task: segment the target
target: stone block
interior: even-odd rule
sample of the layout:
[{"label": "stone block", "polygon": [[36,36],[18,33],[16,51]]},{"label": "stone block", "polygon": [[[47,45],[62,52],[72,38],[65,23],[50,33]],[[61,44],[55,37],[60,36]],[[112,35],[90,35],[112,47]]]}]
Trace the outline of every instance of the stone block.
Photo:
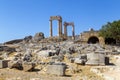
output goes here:
[{"label": "stone block", "polygon": [[0,68],[7,68],[8,66],[8,60],[0,60]]},{"label": "stone block", "polygon": [[48,65],[47,69],[47,73],[52,75],[63,76],[65,75],[66,65],[62,64],[54,64],[52,65]]},{"label": "stone block", "polygon": [[99,54],[91,53],[89,54],[87,54],[87,60],[86,65],[105,65],[105,55],[104,54],[100,54],[99,52]]},{"label": "stone block", "polygon": [[75,58],[74,63],[79,64],[84,64],[85,62],[85,60],[83,59]]},{"label": "stone block", "polygon": [[43,50],[37,53],[37,55],[41,57],[46,57],[53,56],[56,52],[56,50]]}]

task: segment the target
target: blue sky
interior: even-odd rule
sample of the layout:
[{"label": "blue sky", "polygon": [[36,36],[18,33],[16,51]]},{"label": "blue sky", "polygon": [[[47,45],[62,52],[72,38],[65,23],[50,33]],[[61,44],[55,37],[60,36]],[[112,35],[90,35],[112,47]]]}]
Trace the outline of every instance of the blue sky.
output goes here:
[{"label": "blue sky", "polygon": [[[43,32],[47,38],[49,35],[49,20],[50,16],[54,16],[58,15],[62,16],[63,21],[71,22],[73,21],[75,25],[75,34],[80,34],[81,32],[89,30],[89,28],[95,28],[93,29],[98,30],[100,29],[102,25],[106,24],[107,22],[111,22],[115,20],[119,20],[120,18],[120,0],[0,0],[0,43],[11,40],[16,39],[23,38],[26,36],[30,35],[34,36],[35,33],[39,32]],[[57,21],[53,21],[53,34],[56,35],[57,35]],[[68,27],[68,34],[70,35],[72,34],[71,29],[72,31],[72,27]]]}]

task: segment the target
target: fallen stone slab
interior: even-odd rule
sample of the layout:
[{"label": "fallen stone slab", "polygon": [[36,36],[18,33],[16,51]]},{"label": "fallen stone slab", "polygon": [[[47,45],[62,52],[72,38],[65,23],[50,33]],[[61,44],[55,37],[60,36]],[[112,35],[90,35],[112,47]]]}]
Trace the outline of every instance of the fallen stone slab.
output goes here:
[{"label": "fallen stone slab", "polygon": [[13,52],[17,51],[14,49],[16,48],[12,48],[7,46],[0,46],[0,51]]},{"label": "fallen stone slab", "polygon": [[105,55],[104,54],[96,53],[90,53],[88,54],[87,55],[87,62],[84,64],[89,65],[105,65]]},{"label": "fallen stone slab", "polygon": [[65,75],[66,66],[67,65],[63,64],[58,63],[58,65],[56,62],[55,64],[49,65],[48,65],[47,69],[47,73],[52,75],[63,76]]},{"label": "fallen stone slab", "polygon": [[43,50],[41,51],[40,51],[37,53],[36,54],[41,57],[47,57],[52,56],[56,54],[56,50]]},{"label": "fallen stone slab", "polygon": [[36,65],[33,63],[25,63],[21,66],[23,66],[23,70],[26,71],[33,71]]},{"label": "fallen stone slab", "polygon": [[84,65],[85,64],[85,60],[84,59],[76,58],[75,57],[74,63]]},{"label": "fallen stone slab", "polygon": [[24,69],[22,67],[22,62],[20,61],[9,61],[8,64],[8,68],[13,69],[11,68],[15,68],[20,70]]}]

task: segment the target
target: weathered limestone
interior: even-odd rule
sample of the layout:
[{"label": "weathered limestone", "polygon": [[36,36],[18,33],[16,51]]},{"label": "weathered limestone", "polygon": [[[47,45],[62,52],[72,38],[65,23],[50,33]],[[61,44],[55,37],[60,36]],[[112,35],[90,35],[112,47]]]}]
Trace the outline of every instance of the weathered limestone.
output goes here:
[{"label": "weathered limestone", "polygon": [[16,61],[9,61],[8,64],[8,68],[13,69],[11,68],[16,68],[17,69],[22,70],[22,61],[20,60]]},{"label": "weathered limestone", "polygon": [[75,34],[74,27],[74,23],[73,22],[69,22],[68,24],[68,22],[64,22],[64,35],[66,39],[67,37],[67,26],[72,26],[72,39],[75,39]]},{"label": "weathered limestone", "polygon": [[34,70],[34,69],[36,65],[33,63],[23,63],[22,66],[23,66],[23,70],[26,71],[30,71]]},{"label": "weathered limestone", "polygon": [[11,52],[15,52],[16,51],[15,48],[14,48],[7,46],[0,46],[0,53],[2,51]]},{"label": "weathered limestone", "polygon": [[37,56],[43,57],[47,57],[52,56],[56,54],[56,50],[41,50],[43,51],[39,51],[37,54],[36,52]]},{"label": "weathered limestone", "polygon": [[49,22],[50,20],[50,37],[54,36],[53,35],[52,24],[53,19],[54,20],[58,20],[58,36],[61,37],[62,35],[62,17],[60,16],[51,16]]},{"label": "weathered limestone", "polygon": [[89,53],[88,55],[87,53],[87,58],[88,62],[87,60],[86,65],[105,65],[105,55],[104,54],[100,54],[99,52],[99,54],[95,53]]},{"label": "weathered limestone", "polygon": [[104,39],[104,38],[99,36],[99,31],[95,31],[95,30],[91,28],[90,31],[84,31],[84,32],[80,34],[80,40],[85,43],[89,43],[90,45],[90,43],[94,44],[98,43],[103,44],[105,44]]},{"label": "weathered limestone", "polygon": [[65,64],[55,63],[56,64],[48,65],[47,72],[49,74],[53,75],[64,76],[65,75],[66,65]]},{"label": "weathered limestone", "polygon": [[24,43],[27,43],[31,41],[32,40],[32,36],[30,35],[31,36],[26,36],[23,40]]},{"label": "weathered limestone", "polygon": [[87,60],[87,55],[79,55],[78,57],[74,59],[74,63],[84,65]]},{"label": "weathered limestone", "polygon": [[33,38],[34,41],[38,42],[43,39],[44,39],[44,33],[40,32],[38,32],[38,34],[37,32]]},{"label": "weathered limestone", "polygon": [[115,65],[120,66],[120,56],[116,55],[115,57],[114,55],[115,63],[114,61]]},{"label": "weathered limestone", "polygon": [[83,59],[75,58],[74,63],[78,64],[82,64],[81,65],[85,63]]}]

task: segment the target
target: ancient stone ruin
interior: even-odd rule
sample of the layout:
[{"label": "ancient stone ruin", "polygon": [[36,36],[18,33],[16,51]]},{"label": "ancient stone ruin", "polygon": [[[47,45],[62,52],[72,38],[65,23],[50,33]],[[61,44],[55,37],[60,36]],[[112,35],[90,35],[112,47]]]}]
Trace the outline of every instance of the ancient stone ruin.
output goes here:
[{"label": "ancient stone ruin", "polygon": [[[60,16],[51,16],[50,19],[50,37],[46,38],[44,37],[44,33],[40,32],[37,33],[33,36],[26,36],[25,38],[21,39],[14,40],[6,42],[5,43],[0,45],[0,77],[11,78],[9,77],[14,76],[11,74],[19,74],[14,78],[16,79],[9,79],[10,80],[105,80],[101,79],[106,77],[107,76],[103,74],[103,72],[107,72],[110,70],[114,71],[115,69],[119,71],[120,69],[118,66],[120,66],[120,46],[102,45],[109,41],[109,39],[106,40],[98,35],[99,31],[96,31],[92,29],[88,30],[90,31],[85,31],[79,35],[77,39],[76,39],[74,22],[64,22],[63,26],[65,27],[63,29],[62,27],[62,17]],[[52,21],[57,19],[58,23],[58,35],[56,40],[53,39],[57,36],[53,36],[53,32]],[[68,40],[70,36],[68,36],[67,29],[68,26],[72,26],[72,39]],[[64,40],[58,40],[62,38],[66,39]],[[34,78],[38,78],[36,79],[30,79],[31,77]],[[107,80],[109,80],[110,79],[105,79]],[[5,80],[9,80],[7,79],[5,79]],[[6,72],[3,71],[5,70]],[[13,71],[18,71],[16,72]],[[21,78],[19,79],[16,78]]]},{"label": "ancient stone ruin", "polygon": [[60,16],[51,16],[49,22],[50,20],[50,37],[54,36],[53,35],[52,22],[54,20],[58,20],[58,36],[61,37],[62,35],[62,17]]},{"label": "ancient stone ruin", "polygon": [[96,43],[105,44],[104,39],[103,37],[99,36],[99,31],[95,31],[94,29],[90,29],[89,31],[85,31],[82,33],[80,35],[81,42],[85,43],[89,43],[96,44]]},{"label": "ancient stone ruin", "polygon": [[68,26],[72,26],[72,39],[74,40],[75,39],[75,35],[74,24],[73,22],[64,22],[64,35],[66,39],[68,37],[67,32],[67,28]]},{"label": "ancient stone ruin", "polygon": [[74,23],[72,22],[64,22],[64,32],[63,34],[62,27],[62,17],[60,16],[51,16],[49,22],[50,20],[50,37],[54,36],[53,35],[53,31],[52,22],[54,20],[58,20],[58,35],[59,37],[63,37],[67,39],[68,35],[67,34],[67,26],[72,26],[72,37],[73,41],[75,38],[75,34]]},{"label": "ancient stone ruin", "polygon": [[80,33],[80,42],[84,43],[93,44],[97,44],[95,43],[102,44],[114,44],[112,45],[116,44],[116,40],[112,38],[104,38],[100,36],[99,35],[99,31],[97,31],[91,28],[89,31],[85,31],[82,33]]}]

